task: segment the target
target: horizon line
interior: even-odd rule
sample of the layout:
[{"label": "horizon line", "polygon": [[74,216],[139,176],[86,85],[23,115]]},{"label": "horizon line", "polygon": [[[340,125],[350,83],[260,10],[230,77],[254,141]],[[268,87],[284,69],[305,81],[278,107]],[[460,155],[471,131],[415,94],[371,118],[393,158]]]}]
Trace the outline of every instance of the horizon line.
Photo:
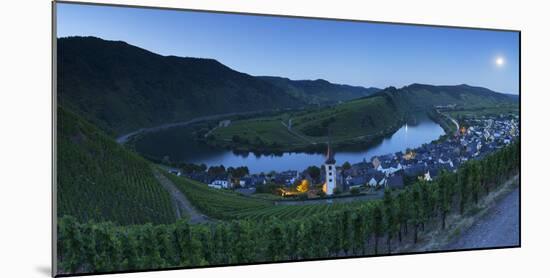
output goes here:
[{"label": "horizon line", "polygon": [[393,85],[387,85],[382,88],[374,86],[369,86],[357,85],[346,83],[333,82],[324,78],[308,79],[293,79],[285,76],[269,75],[254,75],[231,67],[222,62],[217,59],[208,57],[180,56],[174,55],[164,55],[134,44],[129,43],[123,40],[107,39],[92,35],[71,35],[67,36],[58,37],[55,39],[84,38],[98,39],[107,42],[121,42],[133,47],[138,48],[162,57],[172,57],[184,59],[202,59],[215,61],[234,71],[254,77],[270,77],[283,78],[292,81],[325,81],[335,85],[340,85],[364,88],[365,89],[377,89],[381,91],[392,88],[402,89],[414,85],[423,85],[440,87],[445,86],[453,87],[454,86],[465,86],[483,88],[499,94],[505,95],[520,96],[519,92],[508,93],[497,91],[487,87],[464,83],[454,84],[435,84],[420,82],[414,82],[400,87]]}]

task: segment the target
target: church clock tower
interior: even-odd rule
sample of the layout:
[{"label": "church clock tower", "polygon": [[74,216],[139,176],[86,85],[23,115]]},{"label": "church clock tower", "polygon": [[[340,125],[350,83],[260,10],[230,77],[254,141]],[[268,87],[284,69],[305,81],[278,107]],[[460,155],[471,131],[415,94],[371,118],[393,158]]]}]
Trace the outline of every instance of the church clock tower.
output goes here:
[{"label": "church clock tower", "polygon": [[326,194],[328,195],[332,195],[333,194],[336,187],[337,172],[336,171],[336,162],[334,158],[334,154],[330,147],[329,143],[328,146],[326,158],[324,165],[325,169]]}]

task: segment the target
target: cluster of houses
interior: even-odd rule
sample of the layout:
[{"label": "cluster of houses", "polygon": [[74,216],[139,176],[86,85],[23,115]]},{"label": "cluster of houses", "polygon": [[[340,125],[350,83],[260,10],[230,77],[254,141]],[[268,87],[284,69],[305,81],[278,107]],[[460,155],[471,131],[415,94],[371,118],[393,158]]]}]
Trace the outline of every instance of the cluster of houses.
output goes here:
[{"label": "cluster of houses", "polygon": [[466,119],[461,122],[462,126],[455,136],[450,136],[442,142],[433,142],[412,150],[385,155],[372,158],[370,162],[354,163],[350,169],[342,170],[342,191],[353,187],[367,185],[367,186],[400,188],[404,186],[404,180],[408,178],[430,181],[434,179],[441,170],[454,171],[463,163],[471,159],[480,159],[488,154],[509,144],[519,135],[519,121],[517,116],[511,115],[506,116],[502,115],[494,117],[482,117],[474,119]]},{"label": "cluster of houses", "polygon": [[[449,136],[443,141],[433,142],[414,149],[373,157],[368,162],[365,158],[362,162],[352,164],[348,167],[337,166],[334,177],[338,191],[345,192],[355,187],[390,188],[403,188],[408,180],[421,180],[432,181],[441,170],[454,171],[463,163],[471,159],[478,159],[512,142],[519,134],[519,121],[517,116],[511,115],[496,116],[465,119],[461,122],[462,128],[453,136]],[[293,186],[299,181],[307,179],[312,182],[327,183],[327,178],[333,179],[326,173],[327,164],[321,168],[321,173],[316,181],[312,179],[307,170],[301,172],[294,170],[264,174],[250,174],[238,179],[234,179],[228,174],[212,176],[205,172],[186,174],[189,178],[205,183],[214,188],[231,188],[244,193],[253,193],[255,187],[269,183],[289,187]],[[174,174],[181,174],[177,170]]]}]

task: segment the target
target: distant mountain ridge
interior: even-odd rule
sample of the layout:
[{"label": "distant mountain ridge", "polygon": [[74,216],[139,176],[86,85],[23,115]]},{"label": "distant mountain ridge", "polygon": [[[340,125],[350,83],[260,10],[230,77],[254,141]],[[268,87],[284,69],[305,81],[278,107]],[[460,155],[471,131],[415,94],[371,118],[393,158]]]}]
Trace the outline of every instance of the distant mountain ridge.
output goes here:
[{"label": "distant mountain ridge", "polygon": [[503,104],[517,103],[518,99],[510,95],[495,92],[486,88],[472,86],[464,84],[458,85],[431,85],[415,83],[398,89],[394,87],[389,87],[374,94],[372,96],[380,95],[392,99],[392,101],[399,109],[412,111],[413,110],[423,110],[430,109],[435,106],[446,105],[456,105],[471,108],[478,108]]},{"label": "distant mountain ridge", "polygon": [[78,114],[111,135],[119,135],[144,128],[211,115],[250,111],[292,109],[314,104],[333,104],[378,95],[382,95],[389,99],[396,109],[415,109],[420,110],[436,105],[456,104],[475,106],[517,101],[513,96],[497,93],[485,88],[464,85],[450,86],[438,86],[422,84],[412,84],[399,89],[392,87],[382,89],[336,84],[321,79],[313,80],[292,80],[283,77],[263,76],[253,76],[236,71],[213,59],[189,58],[159,55],[121,41],[109,41],[94,37],[68,37],[58,39],[57,44],[58,93],[57,98],[60,105]]},{"label": "distant mountain ridge", "polygon": [[267,81],[280,88],[288,92],[295,97],[303,99],[306,102],[312,104],[324,104],[350,100],[371,95],[381,90],[382,89],[371,87],[367,88],[359,86],[353,86],[342,84],[335,84],[323,79],[311,80],[292,80],[287,78],[270,76],[257,76],[260,78]]}]

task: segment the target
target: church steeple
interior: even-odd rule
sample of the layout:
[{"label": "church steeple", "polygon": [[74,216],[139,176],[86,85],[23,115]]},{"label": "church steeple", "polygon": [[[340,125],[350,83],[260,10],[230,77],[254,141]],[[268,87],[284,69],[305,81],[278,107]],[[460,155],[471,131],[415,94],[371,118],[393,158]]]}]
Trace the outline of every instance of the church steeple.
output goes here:
[{"label": "church steeple", "polygon": [[330,140],[327,144],[327,152],[326,157],[325,164],[335,164],[336,162],[334,157],[334,153],[331,148],[330,144]]},{"label": "church steeple", "polygon": [[325,169],[325,183],[324,190],[327,195],[332,195],[337,185],[337,175],[336,162],[334,157],[334,153],[330,146],[330,140],[327,144],[327,152],[325,161],[324,165]]}]

